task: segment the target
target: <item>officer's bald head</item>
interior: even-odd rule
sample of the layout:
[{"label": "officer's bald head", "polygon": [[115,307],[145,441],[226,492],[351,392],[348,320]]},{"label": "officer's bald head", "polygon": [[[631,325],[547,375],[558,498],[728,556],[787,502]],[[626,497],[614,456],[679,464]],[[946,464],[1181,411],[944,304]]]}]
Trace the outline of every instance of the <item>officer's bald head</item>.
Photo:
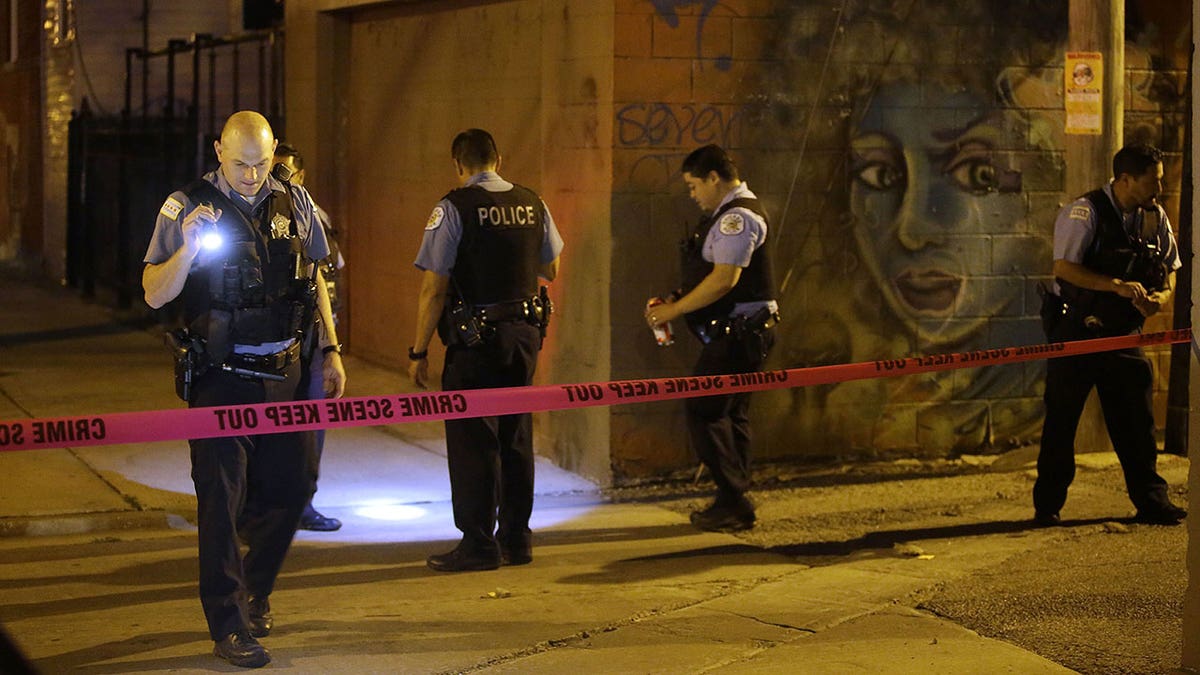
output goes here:
[{"label": "officer's bald head", "polygon": [[223,176],[233,189],[245,197],[254,197],[266,181],[276,146],[276,140],[268,121],[259,113],[247,110],[235,113],[229,117],[224,126],[219,140],[213,143]]}]

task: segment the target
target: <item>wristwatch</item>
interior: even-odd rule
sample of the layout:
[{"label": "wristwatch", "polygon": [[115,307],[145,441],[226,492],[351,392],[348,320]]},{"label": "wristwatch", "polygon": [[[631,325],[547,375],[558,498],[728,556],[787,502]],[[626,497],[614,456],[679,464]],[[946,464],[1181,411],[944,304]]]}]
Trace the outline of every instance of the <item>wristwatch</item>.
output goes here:
[{"label": "wristwatch", "polygon": [[418,361],[425,360],[428,355],[428,349],[421,352],[415,352],[411,345],[408,349],[408,356],[409,360],[414,361]]},{"label": "wristwatch", "polygon": [[342,353],[342,344],[332,344],[326,346],[322,348],[323,355],[327,355],[333,352],[340,354]]}]

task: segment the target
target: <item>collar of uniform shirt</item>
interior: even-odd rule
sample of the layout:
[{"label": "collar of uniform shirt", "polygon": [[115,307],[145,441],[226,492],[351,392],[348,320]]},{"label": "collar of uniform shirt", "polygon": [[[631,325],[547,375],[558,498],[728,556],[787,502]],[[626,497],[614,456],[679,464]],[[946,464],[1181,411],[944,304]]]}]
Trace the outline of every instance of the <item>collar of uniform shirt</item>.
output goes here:
[{"label": "collar of uniform shirt", "polygon": [[284,186],[273,176],[268,175],[266,181],[255,196],[253,201],[249,201],[231,187],[220,170],[213,172],[216,177],[215,185],[235,204],[244,209],[245,213],[252,213],[272,191],[284,191]]},{"label": "collar of uniform shirt", "polygon": [[505,191],[512,188],[512,184],[504,179],[495,171],[487,170],[473,175],[465,182],[464,186],[467,187],[478,185],[490,191]]},{"label": "collar of uniform shirt", "polygon": [[714,214],[721,209],[725,204],[735,199],[754,195],[750,190],[747,182],[742,181],[739,185],[729,191],[713,211]]}]

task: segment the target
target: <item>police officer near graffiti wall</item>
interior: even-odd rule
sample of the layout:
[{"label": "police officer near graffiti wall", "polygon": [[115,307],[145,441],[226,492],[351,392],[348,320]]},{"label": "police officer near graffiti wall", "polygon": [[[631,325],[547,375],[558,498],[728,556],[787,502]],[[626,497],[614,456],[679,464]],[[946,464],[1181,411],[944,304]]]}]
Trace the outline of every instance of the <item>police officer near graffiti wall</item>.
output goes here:
[{"label": "police officer near graffiti wall", "polygon": [[[345,262],[337,242],[336,233],[326,212],[315,202],[313,206],[314,213],[326,237],[330,252],[328,256],[318,261],[324,280],[333,318],[336,325],[341,307],[340,302],[339,281]],[[304,378],[307,383],[307,397],[312,400],[323,399],[326,395],[323,368],[324,356],[319,348],[317,337],[321,331],[317,330],[311,331],[309,338],[302,347],[302,361],[305,365]],[[306,179],[303,157],[295,146],[282,142],[276,147],[274,161],[277,166],[272,172],[287,176],[292,184],[303,187]],[[343,524],[339,519],[326,516],[315,509],[310,498],[300,518],[299,529],[326,532],[339,530]],[[316,431],[316,454],[318,469],[323,452],[325,433],[324,429]]]},{"label": "police officer near graffiti wall", "polygon": [[[1055,293],[1046,296],[1042,314],[1049,341],[1056,342],[1125,335],[1140,332],[1145,318],[1165,309],[1174,289],[1175,272],[1181,265],[1170,224],[1157,198],[1162,186],[1162,152],[1148,145],[1129,145],[1113,157],[1113,181],[1065,205],[1055,221],[1054,250]],[[1177,524],[1187,513],[1169,501],[1166,482],[1156,471],[1157,452],[1151,403],[1153,377],[1152,366],[1140,348],[1133,348],[1048,360],[1044,398],[1046,411],[1033,496],[1037,524],[1056,525],[1074,475],[1074,441],[1083,406],[1093,386],[1097,389],[1107,428],[1124,473],[1126,487],[1140,523]]]},{"label": "police officer near graffiti wall", "polygon": [[[647,303],[645,319],[652,328],[682,316],[703,345],[694,373],[698,376],[760,371],[774,340],[774,327],[779,320],[771,262],[765,242],[768,231],[766,214],[756,196],[740,178],[737,166],[722,147],[709,144],[692,152],[683,162],[682,174],[690,195],[707,214],[692,235],[683,242],[683,287],[662,304]],[[711,506],[691,514],[691,523],[700,530],[731,531],[750,529],[755,521],[755,508],[745,494],[751,482],[750,451],[749,392],[686,399],[685,405],[687,425],[693,448],[717,485],[717,494]]]},{"label": "police officer near graffiti wall", "polygon": [[[312,262],[330,254],[322,229],[316,225],[311,199],[303,189],[269,176],[276,142],[267,120],[255,111],[241,111],[229,117],[215,146],[219,169],[171,194],[161,207],[145,260],[143,282],[147,304],[155,308],[179,298],[188,329],[170,334],[176,354],[177,392],[192,406],[235,406],[302,399],[300,345],[318,311],[324,328],[318,338],[323,350],[325,383],[332,396],[342,395],[345,378],[322,276]],[[199,591],[216,655],[237,666],[258,667],[270,662],[269,652],[255,639],[269,634],[273,621],[268,599],[315,481],[314,433],[308,431],[190,440],[192,475],[196,491],[200,574]],[[251,429],[255,420],[243,414],[227,416],[231,423]],[[244,559],[240,553],[239,539],[249,546]]]},{"label": "police officer near graffiti wall", "polygon": [[[460,132],[451,144],[451,155],[461,187],[449,192],[436,206],[428,219],[415,265],[423,271],[409,373],[419,387],[429,383],[427,352],[435,328],[447,348],[441,386],[445,391],[530,385],[551,309],[544,285],[539,289],[538,277],[551,281],[556,277],[563,243],[547,207],[533,190],[505,181],[497,172],[502,161],[492,136],[481,128]],[[448,553],[428,556],[427,565],[437,571],[489,570],[504,565],[528,564],[532,559],[532,536],[529,526],[534,494],[534,456],[532,446],[532,414],[521,414],[445,421],[447,452],[455,526],[463,533],[459,545]]]}]

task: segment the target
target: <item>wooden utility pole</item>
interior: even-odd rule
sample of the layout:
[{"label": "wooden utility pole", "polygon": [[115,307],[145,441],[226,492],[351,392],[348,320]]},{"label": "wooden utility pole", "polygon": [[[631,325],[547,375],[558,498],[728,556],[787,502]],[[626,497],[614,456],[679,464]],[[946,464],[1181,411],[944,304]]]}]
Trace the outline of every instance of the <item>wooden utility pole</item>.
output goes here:
[{"label": "wooden utility pole", "polygon": [[[1124,57],[1124,29],[1125,21],[1124,0],[1070,0],[1068,52],[1099,52],[1103,58],[1101,119],[1101,134],[1067,134],[1065,144],[1065,191],[1068,199],[1073,199],[1108,182],[1111,177],[1111,159],[1123,144],[1124,98],[1125,88]],[[1111,446],[1094,390],[1089,398],[1079,425],[1076,446],[1081,452],[1111,450]]]}]

